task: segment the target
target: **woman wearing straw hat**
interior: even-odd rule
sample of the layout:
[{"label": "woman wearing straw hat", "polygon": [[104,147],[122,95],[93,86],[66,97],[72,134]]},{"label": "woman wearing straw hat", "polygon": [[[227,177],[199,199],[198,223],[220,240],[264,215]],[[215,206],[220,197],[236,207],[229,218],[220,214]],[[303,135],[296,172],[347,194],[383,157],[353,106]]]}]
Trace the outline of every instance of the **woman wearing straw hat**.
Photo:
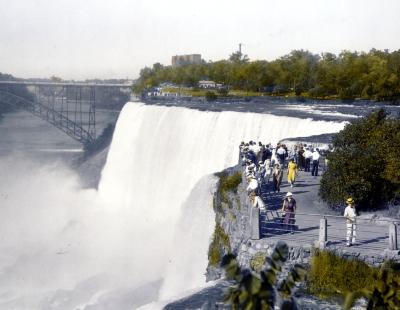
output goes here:
[{"label": "woman wearing straw hat", "polygon": [[283,222],[286,226],[286,230],[291,232],[292,235],[294,233],[295,215],[296,208],[297,208],[295,199],[292,198],[292,193],[288,192],[283,202],[282,210],[283,214]]},{"label": "woman wearing straw hat", "polygon": [[344,212],[344,216],[346,219],[346,231],[347,229],[346,236],[346,246],[350,246],[355,244],[356,236],[356,212],[353,198],[349,197],[346,201],[347,207],[346,207]]}]

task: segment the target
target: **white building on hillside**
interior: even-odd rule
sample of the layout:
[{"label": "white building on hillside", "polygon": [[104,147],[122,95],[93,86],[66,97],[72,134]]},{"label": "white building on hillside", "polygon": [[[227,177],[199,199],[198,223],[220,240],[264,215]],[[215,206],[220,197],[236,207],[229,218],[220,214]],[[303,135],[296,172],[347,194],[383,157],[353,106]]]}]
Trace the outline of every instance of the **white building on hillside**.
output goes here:
[{"label": "white building on hillside", "polygon": [[210,89],[214,89],[218,86],[217,85],[214,81],[202,80],[198,82],[198,86],[199,88]]}]

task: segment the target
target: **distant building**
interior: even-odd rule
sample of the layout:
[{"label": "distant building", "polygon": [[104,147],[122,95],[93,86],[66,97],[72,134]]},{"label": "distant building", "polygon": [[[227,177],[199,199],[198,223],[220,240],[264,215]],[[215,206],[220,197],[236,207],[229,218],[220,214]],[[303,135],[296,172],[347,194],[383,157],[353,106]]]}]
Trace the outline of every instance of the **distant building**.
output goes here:
[{"label": "distant building", "polygon": [[159,84],[159,87],[164,88],[178,88],[179,86],[173,83],[169,82],[163,82]]},{"label": "distant building", "polygon": [[176,67],[189,64],[200,64],[202,60],[201,59],[201,55],[199,54],[190,54],[188,55],[180,55],[172,56],[172,67]]},{"label": "distant building", "polygon": [[205,80],[201,80],[198,82],[198,86],[199,88],[208,89],[220,89],[224,88],[224,85],[219,83],[213,82],[215,81]]},{"label": "distant building", "polygon": [[210,89],[215,89],[216,87],[216,83],[213,81],[205,80],[201,80],[198,82],[198,86],[199,88]]}]

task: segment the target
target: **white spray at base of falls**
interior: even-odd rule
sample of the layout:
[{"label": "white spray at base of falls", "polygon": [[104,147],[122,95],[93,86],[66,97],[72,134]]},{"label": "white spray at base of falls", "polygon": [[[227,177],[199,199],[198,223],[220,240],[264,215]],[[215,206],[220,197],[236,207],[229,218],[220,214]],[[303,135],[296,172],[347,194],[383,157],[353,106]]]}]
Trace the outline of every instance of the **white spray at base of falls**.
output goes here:
[{"label": "white spray at base of falls", "polygon": [[[151,279],[158,274],[163,276],[168,263],[162,260],[172,251],[181,256],[180,242],[174,239],[174,231],[179,228],[179,219],[182,213],[182,205],[198,180],[204,176],[234,165],[238,162],[238,145],[242,140],[247,141],[252,140],[277,143],[281,138],[315,135],[325,133],[337,132],[343,128],[344,123],[317,121],[287,117],[280,117],[267,114],[228,112],[204,112],[185,108],[148,105],[137,103],[128,103],[121,112],[99,187],[100,200],[107,201],[112,211],[118,214],[124,213],[132,219],[133,233],[131,240],[137,250],[135,257],[138,270],[141,274],[147,273]],[[180,294],[181,287],[175,290],[170,286],[162,290],[164,297]],[[210,234],[198,234],[199,238],[209,241]],[[207,264],[207,256],[204,252],[203,271]],[[187,263],[198,262],[193,258],[186,258]],[[193,248],[201,241],[192,239]],[[190,251],[184,250],[185,255],[190,255]],[[193,286],[202,284],[192,282]],[[166,277],[165,286],[169,285]],[[193,288],[186,285],[187,290]]]},{"label": "white spray at base of falls", "polygon": [[345,123],[323,122],[262,114],[231,112],[204,112],[182,108],[145,105],[137,103],[128,103],[121,112],[98,191],[82,189],[76,174],[65,166],[55,165],[44,166],[16,156],[0,160],[0,169],[5,177],[0,180],[0,309],[51,309],[55,310],[86,309],[130,309],[155,301],[159,290],[163,299],[181,295],[183,290],[193,289],[204,284],[208,245],[214,225],[214,215],[210,202],[214,180],[210,175],[238,162],[238,145],[242,139],[276,143],[283,138],[312,135],[340,131]]},{"label": "white spray at base of falls", "polygon": [[173,242],[179,246],[179,250],[173,249],[169,254],[169,263],[164,274],[164,282],[159,295],[161,300],[173,297],[178,294],[187,290],[195,288],[204,283],[204,275],[207,262],[209,243],[209,237],[212,235],[215,225],[214,221],[215,215],[213,208],[213,197],[216,190],[217,176],[205,176],[197,183],[182,207],[182,213],[175,232]]},{"label": "white spray at base of falls", "polygon": [[190,193],[186,201],[183,203],[182,210],[174,236],[173,242],[175,245],[163,259],[168,262],[166,269],[163,274],[164,281],[159,294],[158,300],[139,308],[141,310],[148,310],[161,309],[167,304],[175,299],[181,299],[183,295],[189,294],[200,287],[205,284],[204,274],[207,266],[207,260],[209,244],[209,238],[212,234],[215,226],[214,220],[215,216],[213,209],[213,199],[218,178],[214,175],[207,175],[198,182]]}]

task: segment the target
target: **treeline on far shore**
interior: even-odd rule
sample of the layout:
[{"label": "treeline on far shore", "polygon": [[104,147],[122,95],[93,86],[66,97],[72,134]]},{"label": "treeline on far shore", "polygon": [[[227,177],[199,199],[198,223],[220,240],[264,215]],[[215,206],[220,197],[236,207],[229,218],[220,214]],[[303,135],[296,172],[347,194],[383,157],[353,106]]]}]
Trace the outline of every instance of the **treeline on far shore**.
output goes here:
[{"label": "treeline on far shore", "polygon": [[165,66],[159,63],[154,64],[152,68],[146,67],[141,70],[139,79],[134,87],[135,93],[169,82],[181,86],[197,88],[199,80],[210,80],[224,85],[227,89],[263,93],[267,95],[288,95],[309,97],[321,99],[333,98],[346,99],[354,99],[358,98],[391,101],[400,100],[400,50],[391,52],[373,49],[368,52],[358,52],[344,51],[337,55],[330,53],[315,54],[302,50],[294,50],[289,54],[272,61],[261,60],[251,61],[244,55],[239,52],[234,53],[226,60],[197,64],[190,64],[177,67]]}]

